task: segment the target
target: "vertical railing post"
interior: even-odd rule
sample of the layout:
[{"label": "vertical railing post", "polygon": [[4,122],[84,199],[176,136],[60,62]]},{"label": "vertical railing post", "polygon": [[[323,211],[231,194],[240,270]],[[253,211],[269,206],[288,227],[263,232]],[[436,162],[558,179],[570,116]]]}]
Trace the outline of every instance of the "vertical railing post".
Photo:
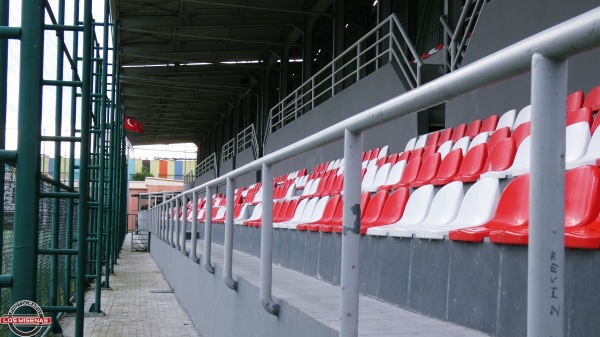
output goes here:
[{"label": "vertical railing post", "polygon": [[261,253],[260,276],[260,297],[263,308],[268,312],[276,316],[278,315],[280,306],[273,301],[271,292],[272,288],[272,252],[273,230],[273,175],[272,166],[264,163],[262,165],[262,180],[263,184],[262,193],[262,214],[261,237]]},{"label": "vertical railing post", "polygon": [[194,263],[199,263],[199,259],[197,253],[198,219],[197,221],[198,209],[198,194],[195,190],[192,193],[192,203],[191,236],[191,258]]},{"label": "vertical railing post", "polygon": [[181,218],[182,222],[181,241],[181,251],[183,255],[187,257],[188,256],[187,247],[186,249],[187,233],[187,218],[188,212],[187,208],[188,198],[186,194],[182,194],[182,214]]},{"label": "vertical railing post", "polygon": [[311,79],[311,109],[314,109],[315,105],[315,79],[314,75]]},{"label": "vertical railing post", "polygon": [[565,270],[564,237],[565,177],[565,144],[566,124],[565,119],[567,88],[567,63],[563,60],[553,60],[539,54],[534,54],[532,58],[531,111],[532,118],[531,129],[531,170],[529,198],[530,202],[530,225],[528,257],[528,274],[527,337],[563,336],[566,313],[564,305],[565,290],[564,286]]},{"label": "vertical railing post", "polygon": [[360,43],[357,44],[356,64],[356,81],[357,83],[360,79],[360,70],[361,64],[360,59],[361,55],[360,54],[361,52]]},{"label": "vertical railing post", "polygon": [[358,336],[359,286],[360,246],[360,219],[361,211],[360,207],[361,185],[361,164],[363,140],[362,133],[356,133],[346,130],[344,141],[344,169],[343,220],[341,267],[341,320],[340,337],[353,337]]},{"label": "vertical railing post", "polygon": [[212,240],[212,188],[207,185],[205,196],[206,200],[205,205],[205,227],[204,250],[204,264],[205,268],[209,273],[214,274],[214,268],[211,262]]},{"label": "vertical railing post", "polygon": [[182,249],[181,248],[181,233],[181,218],[179,214],[179,211],[182,203],[180,197],[175,197],[175,209],[174,213],[175,221],[175,235],[174,239],[175,243],[175,248],[178,250]]},{"label": "vertical railing post", "polygon": [[230,289],[237,290],[237,282],[233,279],[232,275],[233,253],[233,213],[234,205],[233,203],[235,198],[234,194],[235,184],[235,180],[231,178],[227,178],[226,193],[226,219],[225,224],[224,261],[223,278],[225,283]]},{"label": "vertical railing post", "polygon": [[168,235],[169,239],[169,243],[171,247],[176,248],[174,237],[175,228],[173,227],[176,225],[174,221],[175,221],[174,202],[175,201],[173,198],[169,200],[169,231]]}]

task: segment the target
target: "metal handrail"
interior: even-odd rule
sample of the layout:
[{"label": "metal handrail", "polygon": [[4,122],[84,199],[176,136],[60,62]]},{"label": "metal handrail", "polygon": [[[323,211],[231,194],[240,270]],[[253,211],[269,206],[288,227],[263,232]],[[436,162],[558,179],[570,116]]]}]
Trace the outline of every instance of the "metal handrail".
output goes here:
[{"label": "metal handrail", "polygon": [[264,144],[268,135],[299,117],[304,112],[310,110],[324,101],[338,93],[339,85],[349,85],[356,82],[370,73],[367,68],[379,69],[386,61],[396,60],[411,90],[421,84],[420,69],[423,63],[409,37],[396,15],[392,14],[385,20],[380,23],[334,59],[282,100],[270,110],[267,129],[265,133]]},{"label": "metal handrail", "polygon": [[236,153],[235,148],[236,145],[235,138],[233,138],[230,140],[222,146],[221,157],[221,162],[224,162],[234,157]]},{"label": "metal handrail", "polygon": [[[432,107],[483,87],[531,71],[532,75],[532,147],[540,150],[532,153],[530,187],[537,197],[530,199],[529,273],[528,286],[528,331],[535,330],[532,335],[551,335],[562,336],[564,329],[564,317],[553,316],[552,308],[564,306],[564,297],[547,296],[549,287],[557,286],[558,294],[564,294],[564,227],[551,219],[562,219],[564,210],[564,193],[556,193],[555,186],[564,186],[564,109],[567,93],[566,59],[600,46],[600,31],[597,27],[600,17],[599,7],[528,38],[360,113],[188,191],[181,194],[190,195],[227,183],[228,200],[233,200],[235,178],[262,169],[263,186],[272,186],[273,178],[272,165],[345,137],[344,161],[345,165],[343,226],[341,264],[342,273],[341,336],[357,335],[358,317],[360,232],[354,224],[360,224],[359,213],[354,208],[359,204],[362,143],[362,132],[400,117]],[[272,222],[263,221],[261,229],[261,303],[270,313],[277,314],[278,307],[271,297],[272,247]],[[230,282],[232,263],[233,203],[227,202],[224,276],[225,282]],[[173,232],[172,224],[163,218],[162,224],[154,222],[153,230],[160,239],[169,242]],[[263,220],[272,218],[272,193],[264,193],[263,198]],[[172,199],[149,210],[158,216],[163,209],[172,209],[174,203]],[[542,129],[563,131],[563,138]],[[210,243],[204,249],[210,249]]]},{"label": "metal handrail", "polygon": [[253,124],[251,124],[243,130],[237,134],[237,154],[243,151],[249,147],[252,147],[255,157],[258,158],[259,152],[259,147],[255,129]]},{"label": "metal handrail", "polygon": [[197,178],[202,175],[212,170],[216,173],[218,169],[216,157],[216,153],[213,153],[207,157],[195,167],[195,177],[193,178]]}]

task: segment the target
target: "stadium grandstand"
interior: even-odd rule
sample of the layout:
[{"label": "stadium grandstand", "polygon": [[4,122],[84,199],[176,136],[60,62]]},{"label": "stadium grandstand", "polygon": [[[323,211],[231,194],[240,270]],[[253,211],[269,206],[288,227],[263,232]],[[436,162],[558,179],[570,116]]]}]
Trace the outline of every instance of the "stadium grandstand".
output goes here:
[{"label": "stadium grandstand", "polygon": [[[170,324],[160,335],[181,336],[189,321],[202,337],[258,336],[405,336],[600,337],[600,289],[595,282],[600,276],[600,8],[597,0],[284,0],[8,0],[0,2],[0,121],[4,123],[0,152],[3,201],[0,268],[1,336],[59,335],[72,336],[153,335],[155,325]],[[128,142],[134,145],[193,143],[198,147],[195,165],[155,163],[160,172],[183,178],[183,190],[141,193],[136,228],[132,233],[127,228],[128,177],[135,172],[127,155]],[[119,309],[119,325],[143,322],[121,334],[111,328],[92,330],[116,312],[107,290],[121,291],[119,263],[125,261],[123,245],[133,245],[138,235],[158,269],[141,274],[139,281],[161,272],[169,289],[153,289],[152,294],[171,293],[176,304],[129,289],[135,306],[145,306],[143,318]],[[35,324],[15,323],[33,314],[41,321]],[[16,134],[12,137],[8,120],[17,114]],[[185,310],[161,322],[176,307]]]}]

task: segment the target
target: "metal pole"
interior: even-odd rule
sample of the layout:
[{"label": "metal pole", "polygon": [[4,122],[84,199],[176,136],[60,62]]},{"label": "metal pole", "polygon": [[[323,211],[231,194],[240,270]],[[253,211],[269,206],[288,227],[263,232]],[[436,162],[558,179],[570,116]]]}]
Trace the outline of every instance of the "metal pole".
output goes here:
[{"label": "metal pole", "polygon": [[184,256],[188,256],[189,255],[186,248],[187,230],[186,232],[187,222],[187,213],[188,215],[187,207],[188,199],[186,195],[184,195],[186,194],[182,195],[182,218],[181,216],[182,222],[181,244],[181,251]]},{"label": "metal pole", "polygon": [[200,262],[197,253],[197,239],[198,233],[197,235],[198,225],[197,217],[198,211],[198,193],[194,191],[192,194],[192,209],[191,232],[191,258],[193,262],[198,263]]},{"label": "metal pole", "polygon": [[169,224],[168,239],[168,243],[174,248],[176,248],[174,237],[174,231],[175,233],[174,225],[175,227],[174,220],[175,214],[173,203],[174,205],[174,201],[172,198],[169,202]]},{"label": "metal pole", "polygon": [[226,188],[226,211],[225,232],[224,263],[223,276],[225,284],[231,289],[236,290],[237,288],[237,282],[233,279],[232,274],[233,245],[233,209],[234,211],[233,203],[235,198],[234,194],[235,184],[235,179],[228,178]]},{"label": "metal pole", "polygon": [[205,208],[205,227],[204,250],[204,262],[205,268],[209,273],[214,274],[214,268],[211,263],[212,229],[212,189],[207,185],[205,199],[206,197]]},{"label": "metal pole", "polygon": [[564,235],[565,147],[566,124],[565,119],[567,88],[567,62],[563,60],[554,60],[539,54],[533,54],[532,62],[531,109],[532,107],[530,199],[530,228],[528,258],[528,276],[527,337],[563,337],[565,320],[564,301],[564,278],[565,272]]},{"label": "metal pole", "polygon": [[13,236],[13,259],[12,264],[13,270],[12,303],[22,300],[36,301],[38,257],[37,259],[39,210],[38,206],[40,181],[39,177],[40,159],[40,145],[42,106],[43,29],[44,13],[44,5],[42,1],[27,1],[22,3],[22,11],[21,20],[22,30],[20,54],[20,73],[18,115],[18,160],[16,164],[15,202]]},{"label": "metal pole", "polygon": [[[7,88],[8,84],[7,80],[8,66],[8,39],[0,39],[0,149],[5,150],[6,126],[7,100]],[[9,0],[0,1],[0,26],[9,26]],[[0,243],[4,244],[4,198],[0,199],[0,225],[2,226],[2,230],[0,230]],[[4,162],[0,162],[0,195],[4,196],[5,188],[5,171],[6,167]],[[0,254],[0,275],[3,275],[3,254]],[[2,297],[0,293],[0,303],[2,303]]]},{"label": "metal pole", "polygon": [[341,265],[341,320],[340,337],[354,337],[358,335],[359,291],[360,242],[360,218],[361,212],[360,205],[361,185],[361,162],[363,142],[362,133],[354,133],[346,129],[344,141],[344,190],[343,199],[344,203],[343,216],[342,248]]},{"label": "metal pole", "polygon": [[272,254],[273,232],[273,174],[272,165],[262,164],[262,180],[263,184],[262,191],[262,214],[261,237],[261,253],[260,276],[260,295],[261,303],[264,309],[271,314],[277,316],[279,312],[280,308],[279,304],[275,303],[271,295],[272,285]]},{"label": "metal pole", "polygon": [[180,231],[181,223],[181,218],[179,214],[179,212],[182,202],[181,203],[181,198],[177,197],[175,199],[175,209],[174,213],[175,221],[175,235],[174,239],[175,247],[178,250],[182,249],[181,248],[180,242],[181,240],[181,229]]}]

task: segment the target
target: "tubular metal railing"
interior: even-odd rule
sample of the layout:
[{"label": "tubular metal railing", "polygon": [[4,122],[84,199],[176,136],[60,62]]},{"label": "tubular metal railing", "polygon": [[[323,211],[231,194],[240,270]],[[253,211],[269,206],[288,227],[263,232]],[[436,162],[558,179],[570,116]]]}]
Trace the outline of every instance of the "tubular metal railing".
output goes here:
[{"label": "tubular metal railing", "polygon": [[234,157],[236,153],[235,149],[236,141],[236,140],[237,139],[233,138],[230,140],[222,146],[221,157],[221,162],[224,162]]},{"label": "tubular metal railing", "polygon": [[[359,247],[360,231],[354,224],[360,223],[359,213],[353,209],[360,204],[360,187],[362,144],[362,132],[370,128],[436,105],[491,84],[531,71],[532,147],[540,150],[532,151],[530,188],[535,198],[530,198],[530,233],[529,238],[527,328],[529,336],[563,336],[565,320],[560,308],[564,308],[564,278],[565,274],[564,251],[564,192],[564,155],[565,105],[567,93],[566,61],[570,57],[600,46],[600,30],[596,27],[600,20],[600,7],[590,11],[515,44],[464,67],[360,113],[323,130],[188,191],[151,209],[149,214],[151,231],[160,239],[176,247],[175,242],[185,241],[185,236],[172,236],[182,223],[164,215],[172,214],[177,200],[182,204],[191,196],[195,205],[199,193],[205,193],[209,201],[212,190],[223,183],[227,183],[227,195],[223,279],[231,289],[236,289],[232,274],[233,202],[236,177],[261,169],[263,186],[273,186],[272,165],[345,137],[344,156],[345,166],[343,224],[341,264],[341,323],[340,336],[356,336],[358,332],[358,310],[360,251]],[[260,296],[262,305],[268,312],[277,315],[280,307],[271,297],[272,247],[272,218],[273,202],[271,189],[265,188],[263,196],[261,236],[261,273]],[[206,235],[204,262],[206,270],[214,272],[210,260],[211,236]],[[193,207],[192,231],[197,230],[197,207]],[[192,259],[199,262],[196,252],[198,240],[192,240]],[[208,205],[205,226],[210,230],[212,215]],[[562,130],[562,137],[546,130]]]},{"label": "tubular metal railing", "polygon": [[252,147],[255,157],[258,158],[259,154],[259,146],[255,129],[253,123],[237,134],[237,148],[236,153],[239,153],[248,148]]},{"label": "tubular metal railing", "polygon": [[265,138],[270,134],[337,94],[344,88],[358,81],[390,61],[395,60],[399,66],[409,87],[413,89],[421,85],[421,74],[420,69],[423,64],[408,35],[394,13],[387,19],[376,26],[341,54],[334,59],[270,110]]},{"label": "tubular metal railing", "polygon": [[196,178],[212,170],[214,170],[215,174],[217,174],[218,169],[216,157],[216,153],[212,153],[195,167],[195,174],[194,178]]}]

